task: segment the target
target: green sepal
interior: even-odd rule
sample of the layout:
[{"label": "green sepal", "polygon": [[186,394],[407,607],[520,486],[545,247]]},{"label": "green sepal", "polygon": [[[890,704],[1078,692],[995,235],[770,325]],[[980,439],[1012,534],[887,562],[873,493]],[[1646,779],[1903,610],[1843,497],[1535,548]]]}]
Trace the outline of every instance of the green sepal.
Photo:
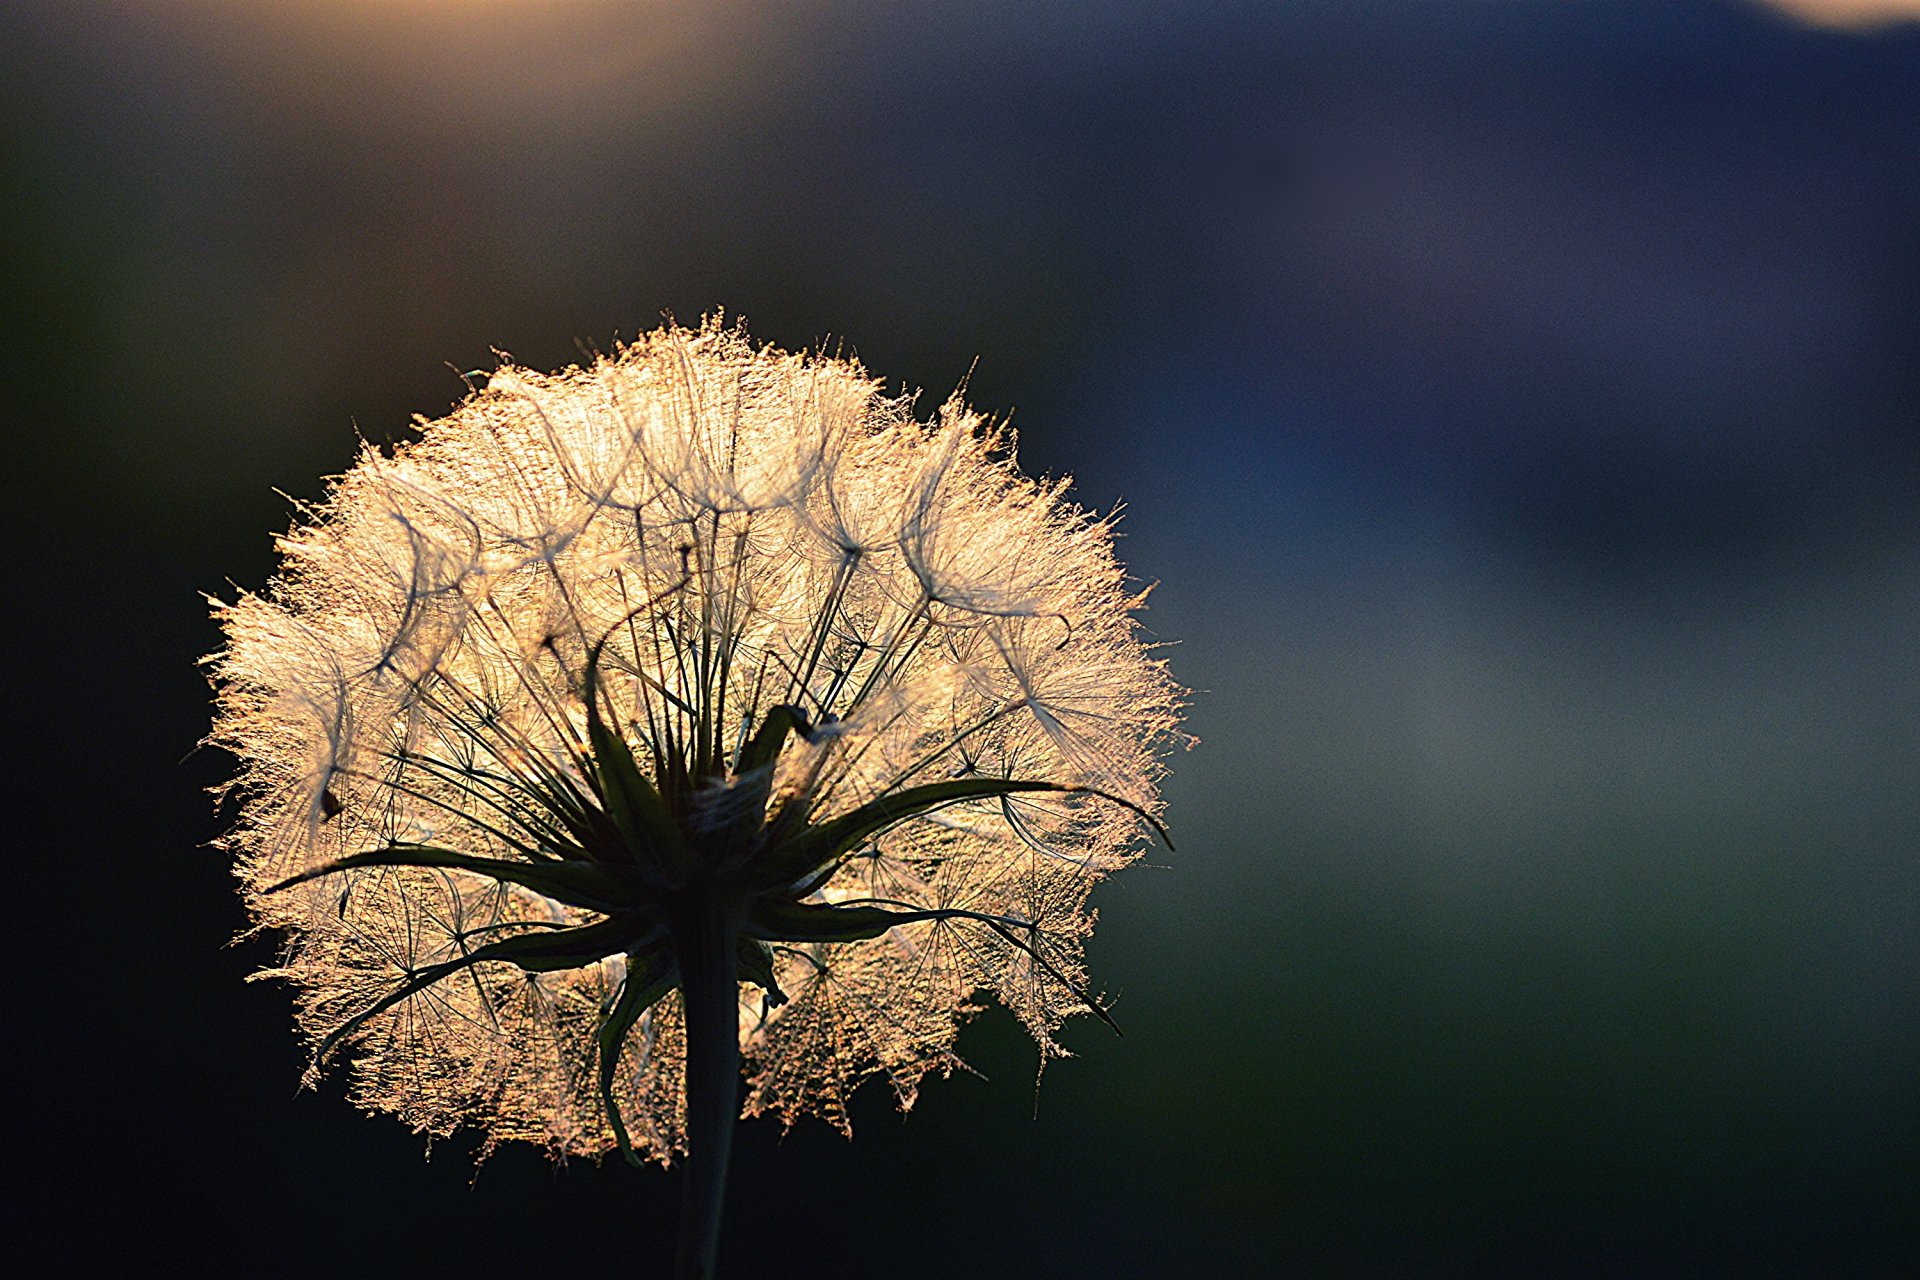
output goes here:
[{"label": "green sepal", "polygon": [[789,733],[799,733],[804,739],[811,734],[811,725],[802,708],[782,703],[772,708],[759,728],[744,747],[734,769],[735,776],[743,776],[755,770],[775,763]]},{"label": "green sepal", "polygon": [[804,737],[812,731],[803,709],[783,704],[772,708],[764,722],[743,747],[734,770],[735,790],[728,803],[737,806],[737,815],[729,824],[720,851],[722,857],[736,859],[748,853],[765,822],[768,802],[771,795],[776,762],[789,733],[797,733]]},{"label": "green sepal", "polygon": [[775,869],[774,883],[786,883],[855,848],[872,835],[899,822],[945,806],[969,800],[994,797],[1017,791],[1062,791],[1074,789],[1055,783],[985,778],[964,778],[914,787],[879,797],[848,813],[803,830],[783,844],[772,861]]},{"label": "green sepal", "polygon": [[771,951],[764,942],[754,937],[743,934],[737,942],[737,975],[739,980],[752,983],[764,992],[767,1007],[776,1008],[788,1002],[788,997],[778,984]]},{"label": "green sepal", "polygon": [[487,961],[510,962],[529,972],[547,972],[584,966],[644,940],[651,931],[630,918],[612,918],[584,926],[524,934],[485,945],[457,959],[439,963],[413,973],[405,982],[330,1033],[316,1049],[316,1061],[324,1061],[337,1045],[372,1018],[444,978]]},{"label": "green sepal", "polygon": [[590,651],[585,672],[585,699],[593,781],[612,819],[634,851],[650,855],[658,867],[675,875],[683,875],[691,869],[693,860],[682,839],[678,827],[658,789],[646,778],[626,741],[608,726],[600,708],[598,668],[606,640],[604,636]]},{"label": "green sepal", "polygon": [[860,904],[811,904],[764,896],[755,902],[747,920],[747,932],[753,937],[774,941],[825,943],[855,942],[876,937],[901,924],[962,920],[982,924],[1035,962],[1118,1034],[1121,1028],[1105,1008],[1043,953],[1037,939],[1041,932],[1030,923],[1015,918],[959,908],[913,908],[902,902],[903,911]]},{"label": "green sepal", "polygon": [[678,985],[678,973],[665,947],[643,952],[630,952],[626,958],[628,969],[615,1002],[596,1031],[599,1094],[623,1159],[639,1168],[645,1164],[633,1149],[626,1125],[613,1095],[613,1080],[626,1037],[637,1019]]},{"label": "green sepal", "polygon": [[748,914],[745,931],[748,938],[772,942],[821,943],[851,942],[878,937],[896,924],[913,919],[909,914],[874,907],[799,903],[772,897],[762,897],[755,900]]},{"label": "green sepal", "polygon": [[587,910],[611,913],[643,908],[655,900],[644,881],[630,870],[595,862],[575,861],[535,863],[480,857],[425,845],[397,844],[385,848],[348,855],[270,886],[263,893],[270,894],[341,871],[370,867],[429,867],[466,871],[528,888],[555,901]]},{"label": "green sepal", "polygon": [[1092,795],[1126,808],[1145,821],[1168,847],[1172,847],[1164,827],[1139,805],[1111,793],[1091,787],[1043,781],[970,777],[922,785],[883,795],[846,814],[805,829],[782,843],[768,863],[772,873],[760,880],[760,886],[769,888],[794,882],[858,847],[871,837],[904,820],[968,800],[1002,797],[1018,792],[1048,792]]}]

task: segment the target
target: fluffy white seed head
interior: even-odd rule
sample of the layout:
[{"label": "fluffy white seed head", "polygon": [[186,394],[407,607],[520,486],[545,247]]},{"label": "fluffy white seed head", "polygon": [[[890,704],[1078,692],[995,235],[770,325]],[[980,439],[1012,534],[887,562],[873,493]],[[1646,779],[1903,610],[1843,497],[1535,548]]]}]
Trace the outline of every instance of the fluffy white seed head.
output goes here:
[{"label": "fluffy white seed head", "polygon": [[[1020,793],[944,806],[884,830],[807,893],[809,903],[877,902],[1019,922],[1017,931],[959,918],[921,919],[864,940],[773,947],[782,1005],[743,983],[739,1017],[750,1113],[817,1114],[844,1128],[848,1090],[879,1073],[907,1107],[926,1071],[951,1069],[957,1024],[989,993],[1024,1021],[1048,1055],[1061,1019],[1081,1009],[1091,886],[1138,855],[1143,815],[1157,815],[1158,755],[1176,735],[1180,692],[1138,638],[1109,526],[1015,469],[1008,435],[952,400],[925,423],[853,362],[754,347],[742,332],[710,321],[697,331],[666,327],[586,367],[547,376],[509,365],[449,415],[389,454],[370,448],[281,542],[285,565],[268,590],[217,608],[229,644],[212,661],[220,696],[213,739],[240,757],[241,822],[228,839],[254,920],[286,935],[279,976],[299,991],[299,1024],[315,1044],[418,973],[498,938],[592,922],[594,914],[511,883],[446,868],[362,866],[267,894],[269,887],[359,851],[420,843],[495,859],[526,859],[525,781],[579,777],[590,653],[600,646],[599,687],[642,770],[689,766],[684,823],[697,836],[768,808],[821,823],[906,787],[970,777],[1029,779],[1104,791]],[[407,997],[366,1022],[355,1039],[354,1096],[435,1135],[466,1125],[566,1154],[602,1155],[615,1141],[596,1080],[596,1036],[627,973],[625,956],[546,973],[488,961]],[[611,1095],[641,1151],[666,1160],[683,1142],[681,1011],[673,994],[638,1019],[619,1052]],[[803,711],[811,731],[761,771],[731,768],[753,731],[782,705]]]}]

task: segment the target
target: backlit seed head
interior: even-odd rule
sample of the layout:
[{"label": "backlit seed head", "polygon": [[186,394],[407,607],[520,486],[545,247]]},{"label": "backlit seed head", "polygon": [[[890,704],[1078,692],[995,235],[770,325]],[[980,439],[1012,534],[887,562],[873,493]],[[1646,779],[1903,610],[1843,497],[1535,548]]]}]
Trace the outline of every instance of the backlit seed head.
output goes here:
[{"label": "backlit seed head", "polygon": [[337,1045],[350,1048],[354,1097],[434,1135],[463,1127],[592,1157],[619,1145],[664,1161],[683,1145],[683,1045],[674,921],[694,901],[739,931],[739,1030],[750,1114],[819,1115],[844,1128],[849,1089],[880,1074],[906,1108],[928,1070],[950,1071],[957,1026],[987,994],[1013,1010],[1051,1056],[1062,1019],[1093,1007],[1081,962],[1092,885],[1131,860],[1160,813],[1158,755],[1176,738],[1180,691],[1139,639],[1110,527],[1014,467],[1011,436],[952,399],[924,421],[853,362],[759,348],[712,320],[696,331],[666,327],[588,366],[548,376],[507,365],[457,409],[390,453],[369,448],[280,542],[285,562],[267,591],[216,607],[228,645],[210,660],[219,692],[213,739],[239,757],[240,824],[227,839],[253,919],[287,939],[273,976],[291,982],[318,1068]]}]

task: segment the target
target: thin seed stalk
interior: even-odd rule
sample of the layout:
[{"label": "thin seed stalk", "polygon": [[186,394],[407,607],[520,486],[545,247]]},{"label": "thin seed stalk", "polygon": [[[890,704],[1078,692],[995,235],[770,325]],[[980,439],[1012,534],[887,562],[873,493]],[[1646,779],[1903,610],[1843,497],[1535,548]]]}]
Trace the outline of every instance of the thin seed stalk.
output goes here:
[{"label": "thin seed stalk", "polygon": [[686,1050],[685,1077],[688,1149],[675,1280],[713,1280],[734,1127],[739,1111],[740,1060],[738,1034],[737,928],[714,912],[693,911],[676,923],[675,933],[682,971]]}]

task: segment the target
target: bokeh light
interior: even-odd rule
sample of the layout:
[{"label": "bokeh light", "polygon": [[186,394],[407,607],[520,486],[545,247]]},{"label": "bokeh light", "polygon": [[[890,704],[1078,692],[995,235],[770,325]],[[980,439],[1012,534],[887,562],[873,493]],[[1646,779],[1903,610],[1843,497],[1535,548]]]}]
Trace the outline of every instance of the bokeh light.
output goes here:
[{"label": "bokeh light", "polygon": [[1920,21],[1920,0],[1763,0],[1761,1],[1811,24],[1843,28],[1869,28],[1889,23]]}]

